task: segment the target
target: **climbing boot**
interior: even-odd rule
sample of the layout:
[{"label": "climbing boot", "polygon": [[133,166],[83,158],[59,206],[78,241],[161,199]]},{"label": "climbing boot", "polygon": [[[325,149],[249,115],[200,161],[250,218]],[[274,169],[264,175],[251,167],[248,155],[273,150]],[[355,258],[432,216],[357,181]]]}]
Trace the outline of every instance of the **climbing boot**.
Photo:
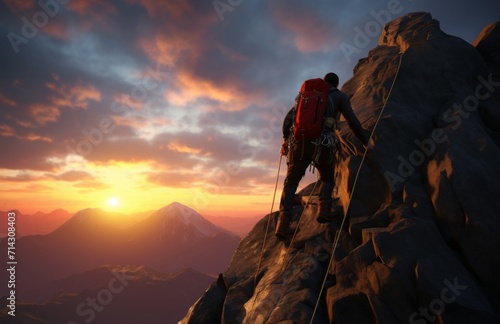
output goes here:
[{"label": "climbing boot", "polygon": [[294,229],[290,228],[291,217],[289,216],[284,215],[280,215],[278,219],[278,222],[276,227],[275,236],[280,240],[285,240],[292,237],[294,233]]},{"label": "climbing boot", "polygon": [[330,222],[335,221],[340,214],[339,210],[336,208],[332,209],[334,210],[332,211],[331,205],[329,206],[321,206],[318,210],[318,214],[316,219],[318,223],[326,223]]}]

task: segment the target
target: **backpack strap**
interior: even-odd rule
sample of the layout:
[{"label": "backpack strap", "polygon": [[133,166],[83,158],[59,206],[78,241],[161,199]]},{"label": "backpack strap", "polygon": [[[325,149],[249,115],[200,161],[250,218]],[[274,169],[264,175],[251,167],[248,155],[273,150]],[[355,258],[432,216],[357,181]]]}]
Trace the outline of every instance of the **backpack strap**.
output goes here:
[{"label": "backpack strap", "polygon": [[335,131],[337,128],[337,123],[339,115],[334,106],[331,96],[332,93],[339,90],[335,88],[334,88],[332,89],[331,89],[328,96],[329,104],[327,108],[328,109],[327,118],[325,118],[324,123],[324,129]]},{"label": "backpack strap", "polygon": [[337,122],[339,115],[340,111],[336,111],[335,106],[334,108],[333,102],[331,98],[331,94],[337,91],[340,91],[336,88],[332,88],[334,89],[330,89],[329,96],[330,105],[332,108],[331,114],[335,119]]}]

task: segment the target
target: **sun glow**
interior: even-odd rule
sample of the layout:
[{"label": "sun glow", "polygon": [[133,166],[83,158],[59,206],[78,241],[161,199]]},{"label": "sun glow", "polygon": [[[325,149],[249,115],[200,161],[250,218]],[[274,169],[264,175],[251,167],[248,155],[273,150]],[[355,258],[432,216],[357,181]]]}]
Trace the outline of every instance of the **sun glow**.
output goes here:
[{"label": "sun glow", "polygon": [[112,207],[116,207],[115,208],[119,206],[120,204],[120,202],[118,198],[116,197],[111,197],[108,201],[108,206]]}]

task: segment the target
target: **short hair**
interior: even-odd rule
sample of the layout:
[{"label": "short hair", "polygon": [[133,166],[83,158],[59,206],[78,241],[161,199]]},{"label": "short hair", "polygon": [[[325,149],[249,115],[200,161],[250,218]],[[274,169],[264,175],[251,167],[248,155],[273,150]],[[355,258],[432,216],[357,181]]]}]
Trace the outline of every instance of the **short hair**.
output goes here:
[{"label": "short hair", "polygon": [[332,72],[330,72],[325,75],[323,79],[328,83],[332,84],[333,86],[337,87],[339,83],[339,79],[338,75]]}]

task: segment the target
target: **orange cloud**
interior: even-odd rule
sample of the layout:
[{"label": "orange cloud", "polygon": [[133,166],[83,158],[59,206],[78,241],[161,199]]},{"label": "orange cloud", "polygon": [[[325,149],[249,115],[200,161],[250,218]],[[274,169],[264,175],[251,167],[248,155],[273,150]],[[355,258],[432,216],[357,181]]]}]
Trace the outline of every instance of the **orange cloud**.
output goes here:
[{"label": "orange cloud", "polygon": [[144,108],[144,102],[139,100],[133,100],[130,94],[119,94],[119,95],[115,96],[115,101],[128,109],[129,108],[140,110]]},{"label": "orange cloud", "polygon": [[332,29],[327,27],[326,23],[319,17],[309,12],[305,12],[301,10],[294,10],[281,6],[279,10],[274,10],[274,15],[279,23],[293,34],[293,43],[298,50],[303,53],[308,53],[328,50],[332,44],[329,33],[332,33]]},{"label": "orange cloud", "polygon": [[57,39],[62,40],[66,40],[66,41],[70,39],[70,33],[69,29],[67,25],[60,21],[53,20],[43,28],[43,32]]},{"label": "orange cloud", "polygon": [[4,94],[1,91],[0,93],[0,104],[4,104],[13,107],[17,106],[17,103],[13,100],[9,98]]},{"label": "orange cloud", "polygon": [[[167,89],[164,97],[169,103],[179,106],[185,106],[199,99],[209,99],[217,102],[217,108],[229,111],[236,111],[241,110],[247,106],[248,100],[246,92],[239,89],[247,88],[242,85],[243,81],[235,79],[227,80],[219,84],[209,78],[197,76],[192,67],[203,60],[207,51],[211,51],[214,47],[218,49],[222,56],[227,57],[230,61],[240,63],[248,60],[245,55],[207,39],[205,31],[213,22],[215,15],[202,15],[198,14],[195,21],[184,28],[174,25],[168,22],[164,22],[165,28],[168,32],[162,31],[152,37],[144,37],[139,39],[137,45],[146,55],[158,65],[169,67],[176,72],[171,75],[173,87]],[[184,5],[180,6],[164,2],[159,3],[147,2],[143,4],[150,10],[163,10],[176,15],[184,15],[183,19],[190,21],[191,9]],[[214,107],[204,107],[208,109],[214,109]]]},{"label": "orange cloud", "polygon": [[58,84],[51,82],[47,82],[46,87],[51,90],[58,94],[58,96],[51,96],[50,99],[52,104],[58,107],[77,108],[86,109],[88,108],[89,100],[100,102],[102,98],[101,92],[92,85],[77,85],[72,87],[68,85],[64,84]]},{"label": "orange cloud", "polygon": [[109,15],[118,13],[117,8],[109,1],[97,1],[77,0],[73,0],[67,4],[67,5],[70,10],[76,13],[80,16],[84,16],[86,19],[80,21],[80,29],[85,31],[96,27],[96,25],[102,25],[107,26],[110,22]]},{"label": "orange cloud", "polygon": [[[166,100],[174,105],[183,106],[200,98],[208,98],[216,100],[224,104],[225,110],[239,110],[244,107],[241,103],[237,104],[236,100],[236,90],[220,87],[207,80],[196,78],[190,73],[186,71],[178,71],[176,78],[177,89],[168,89],[165,95]],[[152,39],[141,39],[139,45],[149,57],[159,64],[174,67],[176,62],[185,53],[191,54],[191,59],[196,60],[201,50],[195,47],[198,42],[191,37],[184,37],[168,38],[162,34]]]},{"label": "orange cloud", "polygon": [[[187,106],[189,102],[193,102],[199,99],[206,98],[218,101],[221,104],[217,107],[227,111],[236,111],[244,109],[248,104],[249,100],[245,94],[237,88],[237,81],[230,86],[225,85],[227,84],[217,85],[212,81],[200,79],[187,72],[179,72],[177,76],[177,89],[170,89],[166,91],[165,98],[167,101],[175,105],[183,106]],[[211,107],[205,107],[209,110],[214,109]]]},{"label": "orange cloud", "polygon": [[39,141],[52,142],[53,140],[52,138],[32,133],[28,133],[27,135],[22,135],[16,134],[14,130],[11,126],[7,125],[0,125],[0,136],[9,137],[15,137],[23,140],[30,141]]},{"label": "orange cloud", "polygon": [[33,173],[24,171],[20,171],[15,175],[2,175],[2,173],[8,173],[9,170],[1,169],[0,170],[0,180],[4,181],[15,182],[28,182],[37,181],[41,179],[41,177],[36,175]]},{"label": "orange cloud", "polygon": [[128,126],[134,128],[140,128],[145,127],[145,125],[149,120],[142,116],[117,116],[113,115],[112,118],[116,125],[124,126]]},{"label": "orange cloud", "polygon": [[22,139],[29,141],[40,141],[49,142],[49,143],[53,141],[53,138],[48,137],[44,136],[41,136],[37,134],[31,133],[29,133],[29,134],[23,137],[19,137]]},{"label": "orange cloud", "polygon": [[50,122],[57,122],[58,119],[60,115],[60,113],[59,109],[53,106],[37,104],[30,106],[29,111],[30,115],[34,118],[37,123],[41,125],[44,125]]},{"label": "orange cloud", "polygon": [[[169,66],[175,66],[176,61],[185,53],[190,53],[190,55],[196,55],[196,50],[195,46],[196,40],[194,39],[195,35],[179,35],[176,37],[168,37],[165,35],[159,35],[152,39],[144,38],[139,39],[138,46],[152,59],[158,64]],[[188,34],[185,30],[184,33]]]},{"label": "orange cloud", "polygon": [[7,125],[0,125],[0,136],[11,137],[11,136],[15,136],[15,134],[14,130],[11,126]]},{"label": "orange cloud", "polygon": [[82,86],[77,86],[72,88],[70,92],[76,99],[78,101],[90,100],[99,101],[101,100],[101,93],[93,86],[91,85],[86,87]]},{"label": "orange cloud", "polygon": [[138,134],[142,137],[150,138],[154,137],[157,133],[157,128],[160,127],[160,128],[172,124],[171,120],[165,117],[156,116],[153,118],[147,116],[133,115],[113,115],[111,117],[115,124],[121,126],[127,126],[132,128],[136,130]]},{"label": "orange cloud", "polygon": [[197,148],[190,147],[186,145],[174,141],[170,143],[169,142],[168,149],[170,149],[170,150],[182,153],[195,154],[200,154],[202,150]]},{"label": "orange cloud", "polygon": [[59,180],[71,182],[81,181],[84,180],[88,181],[89,180],[93,180],[93,179],[92,175],[85,171],[68,171],[54,177],[55,178]]},{"label": "orange cloud", "polygon": [[4,0],[4,3],[12,10],[17,13],[27,11],[34,7],[36,0],[25,0],[21,1],[17,0]]},{"label": "orange cloud", "polygon": [[16,118],[15,122],[19,125],[25,128],[34,128],[36,127],[32,122],[23,120],[17,120]]}]

